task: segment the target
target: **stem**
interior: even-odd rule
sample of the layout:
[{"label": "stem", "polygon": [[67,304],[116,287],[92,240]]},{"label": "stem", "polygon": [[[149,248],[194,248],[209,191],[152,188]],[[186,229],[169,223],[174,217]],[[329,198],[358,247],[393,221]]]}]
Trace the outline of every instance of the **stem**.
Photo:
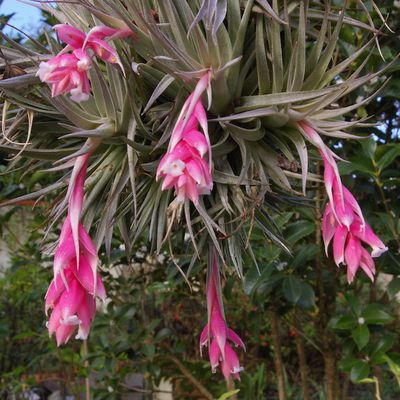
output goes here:
[{"label": "stem", "polygon": [[[331,301],[327,301],[327,295],[323,279],[323,265],[321,261],[321,247],[322,243],[321,230],[321,199],[322,195],[321,190],[321,184],[317,183],[316,189],[315,208],[316,233],[315,240],[319,250],[317,253],[315,262],[318,299],[317,298],[318,313],[315,320],[316,330],[320,343],[320,347],[323,355],[325,372],[326,400],[337,400],[337,376],[336,372],[335,339],[334,335],[327,329],[327,325],[335,304],[335,284],[332,285],[332,290]],[[317,173],[320,174],[320,166],[318,163],[317,168]]]},{"label": "stem", "polygon": [[344,381],[342,387],[341,400],[347,400],[348,396],[349,385],[350,383],[350,379],[348,374],[346,374],[344,378]]},{"label": "stem", "polygon": [[271,310],[271,336],[273,345],[274,359],[275,369],[277,378],[277,382],[278,390],[279,400],[287,400],[287,397],[285,389],[284,374],[284,366],[282,358],[281,349],[279,330],[279,321],[278,316],[275,310]]},{"label": "stem", "polygon": [[296,331],[295,339],[297,351],[299,359],[299,366],[301,379],[302,395],[303,400],[309,400],[310,398],[309,394],[308,379],[308,368],[306,358],[306,354],[305,350],[304,343],[302,336],[297,333],[301,330],[300,326],[300,322],[298,321],[297,314],[297,307],[294,312],[294,316]]},{"label": "stem", "polygon": [[[227,381],[227,391],[230,392],[234,391],[235,389],[235,385],[233,379],[229,379],[229,381]],[[237,395],[235,394],[231,396],[228,398],[232,400],[237,400]]]},{"label": "stem", "polygon": [[337,400],[336,393],[336,361],[334,355],[329,351],[324,354],[324,358],[325,376],[327,400]]},{"label": "stem", "polygon": [[88,354],[88,349],[87,340],[83,340],[82,347],[82,354],[85,359],[84,364],[84,365],[87,370],[87,375],[85,378],[85,400],[90,400],[90,386],[89,367],[89,363],[87,358]]},{"label": "stem", "polygon": [[374,380],[375,384],[376,391],[375,394],[376,400],[382,400],[380,394],[380,385],[379,380],[376,376]]},{"label": "stem", "polygon": [[190,371],[186,368],[182,362],[175,357],[168,355],[170,356],[166,356],[172,361],[173,361],[182,373],[199,391],[207,400],[213,400],[214,396],[210,393],[206,387],[202,385],[200,381],[192,375]]}]

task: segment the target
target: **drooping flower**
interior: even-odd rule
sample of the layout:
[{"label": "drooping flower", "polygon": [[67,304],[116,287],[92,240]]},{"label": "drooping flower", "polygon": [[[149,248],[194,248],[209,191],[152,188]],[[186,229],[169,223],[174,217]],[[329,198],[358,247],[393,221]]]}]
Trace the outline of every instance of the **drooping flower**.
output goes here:
[{"label": "drooping flower", "polygon": [[78,264],[75,252],[70,221],[68,216],[62,230],[62,236],[57,250],[54,264],[55,276],[50,285],[45,297],[45,311],[52,310],[48,325],[50,335],[55,333],[58,346],[66,343],[78,326],[77,339],[86,339],[96,310],[96,303],[95,296],[105,301],[105,290],[100,275],[96,272],[97,262],[96,250],[87,233],[80,223],[79,228],[80,259]]},{"label": "drooping flower", "polygon": [[52,96],[69,93],[72,100],[78,102],[84,101],[88,100],[90,92],[90,83],[88,75],[88,71],[93,67],[91,52],[95,56],[109,63],[116,63],[122,66],[117,53],[108,43],[104,38],[114,39],[127,37],[132,33],[127,29],[116,29],[105,26],[97,26],[93,28],[86,34],[78,29],[69,25],[63,24],[59,24],[54,27],[60,40],[68,44],[59,54],[45,62],[41,62],[37,74],[42,82],[48,83],[52,88]]},{"label": "drooping flower", "polygon": [[208,270],[207,283],[207,296],[208,322],[201,332],[200,339],[200,353],[204,345],[209,347],[209,357],[213,374],[220,363],[222,372],[226,380],[229,380],[231,375],[236,379],[240,379],[239,372],[243,369],[240,365],[238,357],[232,347],[232,344],[245,350],[245,345],[241,339],[232,329],[228,328],[224,315],[219,272],[217,258],[216,254],[213,251],[210,258],[211,260]]},{"label": "drooping flower", "polygon": [[[207,118],[205,110],[201,102],[201,96],[205,90],[209,89],[211,76],[211,72],[207,72],[199,81],[194,91],[186,100],[172,132],[167,152],[161,160],[157,170],[156,180],[163,178],[162,191],[174,187],[179,202],[183,202],[188,197],[196,206],[198,203],[199,195],[210,194],[213,186],[213,182],[211,172],[211,146],[208,134]],[[208,164],[205,160],[204,157],[208,152]],[[200,124],[202,132],[198,129]]]},{"label": "drooping flower", "polygon": [[[339,266],[343,264],[347,266],[347,279],[350,284],[353,280],[357,271],[360,267],[372,281],[374,279],[375,267],[373,257],[378,257],[388,249],[384,244],[375,234],[372,229],[365,221],[360,207],[357,201],[350,191],[342,184],[335,158],[335,154],[331,150],[327,148],[318,134],[307,122],[302,121],[298,124],[305,135],[318,149],[323,160],[324,166],[324,182],[329,200],[322,218],[322,231],[326,254],[328,255],[328,247],[333,238],[333,254],[335,263]],[[373,248],[372,249],[371,255],[363,246],[363,242]]]},{"label": "drooping flower", "polygon": [[57,345],[66,344],[78,326],[77,339],[86,339],[96,310],[96,297],[105,300],[105,290],[100,276],[97,271],[98,258],[96,249],[86,230],[80,222],[80,218],[83,202],[85,178],[90,152],[76,158],[67,193],[68,205],[68,214],[61,231],[59,242],[54,258],[54,277],[45,296],[45,310],[53,309],[48,323],[49,335],[55,333]]}]

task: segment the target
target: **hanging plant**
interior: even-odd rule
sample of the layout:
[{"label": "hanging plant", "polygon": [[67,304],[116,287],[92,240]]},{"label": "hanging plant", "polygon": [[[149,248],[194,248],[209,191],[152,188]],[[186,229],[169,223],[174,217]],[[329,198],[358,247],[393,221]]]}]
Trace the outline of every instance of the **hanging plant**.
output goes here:
[{"label": "hanging plant", "polygon": [[[351,283],[360,267],[372,280],[375,272],[374,259],[387,249],[366,222],[356,199],[342,183],[336,161],[338,157],[329,146],[330,139],[362,139],[346,132],[357,126],[369,127],[363,120],[346,119],[347,115],[372,99],[377,93],[354,104],[338,106],[343,98],[383,73],[385,69],[373,72],[364,71],[369,51],[378,42],[379,30],[352,17],[344,7],[338,12],[326,2],[246,0],[190,1],[102,1],[91,2],[80,0],[72,4],[61,2],[53,6],[41,1],[37,6],[53,15],[61,24],[54,26],[55,35],[47,34],[48,46],[25,47],[6,37],[7,46],[2,48],[5,60],[26,72],[1,81],[3,134],[0,140],[0,149],[14,155],[10,166],[19,165],[28,172],[44,169],[57,177],[53,184],[23,198],[30,199],[55,191],[63,196],[49,211],[49,231],[64,220],[58,243],[54,244],[54,277],[46,296],[46,310],[52,309],[48,326],[59,345],[66,343],[77,331],[77,338],[86,339],[94,316],[96,297],[104,299],[106,295],[98,268],[98,249],[104,244],[109,255],[114,229],[123,239],[128,256],[138,239],[147,238],[152,251],[159,252],[169,243],[185,246],[183,233],[188,233],[191,261],[187,269],[179,269],[186,277],[205,252],[209,254],[207,289],[208,321],[200,339],[201,347],[208,346],[213,372],[219,364],[226,379],[238,378],[241,367],[233,345],[246,348],[239,336],[229,328],[223,309],[220,275],[233,268],[239,278],[243,278],[243,260],[245,255],[258,264],[250,246],[253,226],[261,228],[266,240],[291,251],[274,224],[273,217],[283,206],[304,203],[308,181],[324,181],[328,200],[322,226],[327,256],[332,241],[334,262],[347,265],[347,278]],[[342,60],[335,51],[343,25],[353,26],[365,43]],[[323,178],[309,171],[309,151],[317,148],[324,166]]]}]

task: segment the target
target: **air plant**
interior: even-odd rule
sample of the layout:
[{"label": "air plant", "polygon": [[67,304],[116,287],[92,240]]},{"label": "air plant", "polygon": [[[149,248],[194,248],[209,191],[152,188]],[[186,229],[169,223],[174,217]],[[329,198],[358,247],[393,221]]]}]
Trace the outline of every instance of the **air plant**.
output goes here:
[{"label": "air plant", "polygon": [[[34,41],[30,47],[25,47],[6,37],[2,50],[5,61],[22,69],[25,74],[0,81],[3,101],[1,150],[15,155],[10,165],[23,164],[27,171],[50,169],[58,177],[53,184],[25,197],[41,197],[53,191],[67,195],[49,211],[49,230],[60,221],[69,206],[71,182],[75,179],[71,166],[84,158],[88,163],[80,214],[70,234],[77,252],[73,261],[76,274],[56,275],[52,285],[63,284],[67,290],[72,278],[79,280],[81,251],[90,253],[76,233],[76,227],[90,234],[98,249],[103,243],[109,255],[113,230],[119,230],[128,254],[139,239],[147,237],[151,251],[160,252],[167,242],[174,240],[177,246],[183,246],[181,231],[189,233],[193,257],[184,273],[190,274],[194,263],[201,260],[200,254],[211,246],[214,257],[213,261],[242,277],[245,253],[257,263],[251,248],[251,228],[258,225],[267,240],[288,249],[274,225],[273,215],[281,210],[276,204],[302,204],[309,180],[318,181],[321,177],[309,171],[309,142],[318,148],[325,166],[328,200],[323,226],[326,248],[333,237],[335,262],[348,264],[348,280],[352,280],[359,265],[372,279],[374,270],[372,259],[359,240],[371,245],[375,257],[386,249],[365,222],[355,199],[341,184],[334,155],[328,146],[329,138],[360,139],[345,131],[356,126],[370,126],[362,121],[350,120],[345,116],[369,101],[376,93],[354,105],[337,106],[344,97],[372,80],[384,71],[365,72],[368,54],[380,34],[379,30],[352,17],[344,7],[338,14],[327,2],[288,1],[246,0],[191,1],[177,0],[97,1],[95,7],[90,1],[80,0],[72,6],[62,1],[55,7],[41,1],[37,6],[53,15],[62,24],[55,27],[59,38],[68,45],[62,49],[56,36],[48,35],[48,47]],[[345,58],[336,57],[335,51],[343,25],[350,25],[365,38],[365,44]],[[231,353],[232,368],[228,367],[222,344],[216,342],[225,377],[238,374],[239,362]],[[289,170],[279,161],[282,156],[290,162],[299,161],[300,171]],[[95,297],[96,275],[84,293]],[[212,329],[202,336],[202,345],[217,335]],[[342,207],[351,214],[348,223],[339,215]],[[66,341],[72,332],[70,327],[67,335],[60,335],[60,343]],[[357,247],[357,258],[347,256]],[[232,341],[242,345],[236,334]],[[211,277],[216,275],[211,265]]]}]

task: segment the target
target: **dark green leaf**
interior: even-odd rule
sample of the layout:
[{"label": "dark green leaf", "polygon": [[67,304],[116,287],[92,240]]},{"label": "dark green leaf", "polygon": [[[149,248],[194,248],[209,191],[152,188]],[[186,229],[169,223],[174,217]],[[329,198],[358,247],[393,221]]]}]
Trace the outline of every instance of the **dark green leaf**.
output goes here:
[{"label": "dark green leaf", "polygon": [[356,327],[357,325],[357,320],[355,317],[348,315],[343,315],[345,316],[337,317],[333,318],[330,320],[328,325],[330,329],[346,330],[350,330]]},{"label": "dark green leaf", "polygon": [[351,381],[356,383],[368,377],[370,370],[370,368],[367,362],[363,361],[356,361],[354,365],[351,370],[350,377]]},{"label": "dark green leaf", "polygon": [[300,298],[302,293],[301,288],[301,281],[296,277],[292,275],[284,279],[282,287],[285,298],[290,302],[294,304],[296,304]]},{"label": "dark green leaf", "polygon": [[366,346],[369,340],[370,334],[369,330],[367,326],[368,325],[362,324],[364,325],[360,325],[353,330],[352,332],[352,336],[357,345],[358,349],[361,350]]},{"label": "dark green leaf", "polygon": [[400,277],[394,277],[389,284],[387,289],[388,291],[389,296],[392,298],[398,293],[400,292]]},{"label": "dark green leaf", "polygon": [[367,324],[371,324],[382,325],[391,322],[394,318],[391,316],[384,310],[382,305],[378,304],[372,304],[367,306],[367,307],[362,314],[362,317],[366,319],[365,320]]}]

